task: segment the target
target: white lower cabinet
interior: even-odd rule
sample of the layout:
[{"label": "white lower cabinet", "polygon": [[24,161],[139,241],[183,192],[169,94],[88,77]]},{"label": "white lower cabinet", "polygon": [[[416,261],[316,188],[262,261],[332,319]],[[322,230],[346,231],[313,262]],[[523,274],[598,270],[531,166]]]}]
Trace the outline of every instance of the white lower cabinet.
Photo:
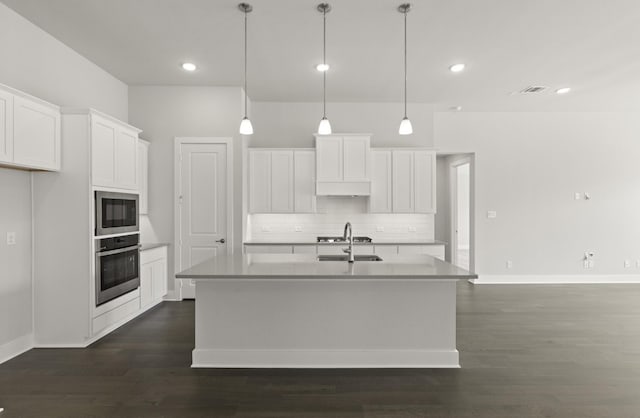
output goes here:
[{"label": "white lower cabinet", "polygon": [[167,246],[162,246],[140,252],[140,308],[144,309],[160,302],[167,292]]},{"label": "white lower cabinet", "polygon": [[293,248],[293,253],[296,254],[316,254],[317,252],[317,246],[315,245],[294,245]]}]

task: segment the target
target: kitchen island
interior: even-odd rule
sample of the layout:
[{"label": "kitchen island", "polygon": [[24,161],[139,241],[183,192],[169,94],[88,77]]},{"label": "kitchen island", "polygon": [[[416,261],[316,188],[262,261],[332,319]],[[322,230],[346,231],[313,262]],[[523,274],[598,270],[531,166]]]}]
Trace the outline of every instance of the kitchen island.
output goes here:
[{"label": "kitchen island", "polygon": [[248,254],[234,254],[213,257],[176,275],[177,278],[196,280],[195,346],[192,357],[192,367],[318,367],[327,368],[350,367],[459,367],[458,352],[456,348],[456,284],[458,280],[477,278],[474,274],[428,255],[385,257],[384,261],[319,261],[314,254]]}]

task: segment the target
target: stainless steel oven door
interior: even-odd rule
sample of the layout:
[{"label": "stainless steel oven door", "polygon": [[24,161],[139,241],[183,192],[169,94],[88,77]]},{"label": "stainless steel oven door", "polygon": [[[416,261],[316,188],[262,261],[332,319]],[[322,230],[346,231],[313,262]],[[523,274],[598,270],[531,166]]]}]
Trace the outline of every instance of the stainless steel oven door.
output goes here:
[{"label": "stainless steel oven door", "polygon": [[140,284],[139,269],[140,271],[139,256],[139,245],[108,251],[96,252],[96,280],[95,284],[96,290],[96,306],[100,305],[138,288]]},{"label": "stainless steel oven door", "polygon": [[138,194],[119,193],[95,191],[95,208],[96,236],[133,232],[139,231],[139,198]]}]

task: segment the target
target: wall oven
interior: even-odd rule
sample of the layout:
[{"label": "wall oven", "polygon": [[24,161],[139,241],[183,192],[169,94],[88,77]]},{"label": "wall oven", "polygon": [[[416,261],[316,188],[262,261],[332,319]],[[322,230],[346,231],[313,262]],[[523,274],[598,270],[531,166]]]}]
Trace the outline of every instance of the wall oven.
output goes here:
[{"label": "wall oven", "polygon": [[95,196],[96,228],[95,235],[99,236],[122,233],[139,232],[139,198],[138,194],[119,193],[96,191]]},{"label": "wall oven", "polygon": [[96,275],[95,279],[96,297],[96,306],[100,305],[138,288],[140,284],[139,268],[139,234],[132,234],[123,236],[100,239],[96,240],[96,257],[95,267]]}]

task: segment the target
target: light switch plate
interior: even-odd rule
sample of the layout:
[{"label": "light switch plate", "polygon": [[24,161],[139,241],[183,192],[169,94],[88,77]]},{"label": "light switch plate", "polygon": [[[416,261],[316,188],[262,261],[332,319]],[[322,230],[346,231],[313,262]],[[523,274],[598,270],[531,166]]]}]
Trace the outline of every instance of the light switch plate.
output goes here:
[{"label": "light switch plate", "polygon": [[298,225],[295,226],[295,231],[298,232],[302,232],[302,226]]},{"label": "light switch plate", "polygon": [[384,232],[384,226],[376,226],[376,231],[379,232]]},{"label": "light switch plate", "polygon": [[16,243],[16,233],[14,232],[7,232],[7,245],[15,245]]},{"label": "light switch plate", "polygon": [[495,211],[487,211],[487,218],[489,219],[493,219],[497,218],[497,212]]}]

